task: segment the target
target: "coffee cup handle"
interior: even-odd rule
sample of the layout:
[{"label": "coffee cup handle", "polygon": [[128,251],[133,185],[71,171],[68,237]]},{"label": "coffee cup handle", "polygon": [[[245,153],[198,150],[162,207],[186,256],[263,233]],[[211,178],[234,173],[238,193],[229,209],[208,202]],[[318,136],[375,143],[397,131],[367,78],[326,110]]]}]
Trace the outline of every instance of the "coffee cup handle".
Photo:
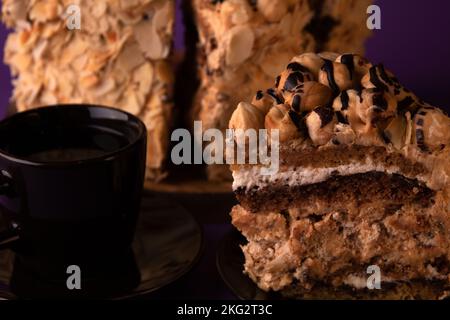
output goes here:
[{"label": "coffee cup handle", "polygon": [[[19,240],[19,228],[18,224],[13,223],[5,230],[0,232],[0,250],[5,249],[11,248],[11,246]],[[11,196],[13,193],[12,181],[10,176],[6,174],[2,171],[0,174],[0,195]]]}]

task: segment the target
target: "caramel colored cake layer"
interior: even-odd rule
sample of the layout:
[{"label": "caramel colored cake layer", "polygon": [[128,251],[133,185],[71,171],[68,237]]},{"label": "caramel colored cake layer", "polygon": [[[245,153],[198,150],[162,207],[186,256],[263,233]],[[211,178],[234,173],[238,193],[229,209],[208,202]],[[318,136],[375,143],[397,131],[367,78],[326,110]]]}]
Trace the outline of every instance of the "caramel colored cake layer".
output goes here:
[{"label": "caramel colored cake layer", "polygon": [[[374,65],[359,55],[326,53],[316,54],[308,53],[293,58],[284,71],[276,78],[274,87],[257,93],[251,103],[240,102],[228,123],[231,129],[266,129],[269,136],[279,133],[279,170],[268,175],[261,164],[232,165],[233,189],[240,203],[232,209],[232,223],[249,241],[242,247],[245,258],[245,272],[262,290],[273,290],[291,298],[372,299],[440,299],[450,295],[450,120],[443,111],[426,103],[402,86],[396,77],[381,65]],[[379,270],[379,288],[370,288],[368,267]]]},{"label": "caramel colored cake layer", "polygon": [[[435,290],[438,282],[440,287],[439,296],[444,295],[446,290],[450,290],[448,281],[450,274],[449,264],[450,228],[448,208],[434,204],[443,200],[435,197],[425,203],[417,199],[402,202],[392,198],[381,200],[377,197],[372,201],[360,203],[356,200],[329,201],[327,205],[320,203],[315,207],[308,202],[301,206],[292,206],[286,210],[252,213],[237,205],[232,212],[232,222],[247,238],[250,242],[242,248],[246,257],[245,272],[263,289],[280,291],[284,294],[308,297],[324,298],[334,291],[337,298],[346,298],[337,294],[340,292],[353,292],[355,298],[369,292],[376,297],[393,295],[390,289],[401,283],[413,284],[430,282],[430,290]],[[367,289],[367,266],[377,265],[381,271],[381,291]],[[426,293],[411,293],[417,298],[429,298]]]}]

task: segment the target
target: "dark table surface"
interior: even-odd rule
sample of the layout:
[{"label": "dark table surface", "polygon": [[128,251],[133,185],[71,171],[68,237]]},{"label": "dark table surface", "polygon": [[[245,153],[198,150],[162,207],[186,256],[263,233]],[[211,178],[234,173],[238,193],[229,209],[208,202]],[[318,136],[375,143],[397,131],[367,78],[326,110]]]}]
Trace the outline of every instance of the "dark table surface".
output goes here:
[{"label": "dark table surface", "polygon": [[174,283],[156,292],[142,297],[148,299],[237,299],[223,281],[220,276],[216,266],[216,253],[220,242],[225,235],[233,229],[229,213],[232,207],[236,202],[234,195],[231,193],[207,194],[170,194],[166,193],[161,196],[169,197],[172,201],[176,201],[194,216],[202,226],[204,234],[204,250],[198,263],[190,272]]}]

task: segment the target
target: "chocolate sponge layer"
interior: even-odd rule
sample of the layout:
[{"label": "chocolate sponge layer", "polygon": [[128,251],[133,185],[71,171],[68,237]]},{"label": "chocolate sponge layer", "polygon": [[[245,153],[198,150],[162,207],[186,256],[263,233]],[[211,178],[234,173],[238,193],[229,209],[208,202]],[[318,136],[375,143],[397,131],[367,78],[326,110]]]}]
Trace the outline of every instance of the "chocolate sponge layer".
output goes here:
[{"label": "chocolate sponge layer", "polygon": [[247,210],[253,212],[265,212],[285,210],[291,207],[298,207],[313,208],[317,211],[333,208],[334,209],[358,205],[367,201],[379,201],[386,204],[386,209],[406,203],[413,203],[423,207],[428,207],[433,204],[435,192],[416,180],[406,178],[397,174],[387,174],[376,171],[372,172],[347,176],[335,176],[323,182],[309,185],[291,186],[280,183],[265,187],[249,189],[243,188],[236,189],[235,193],[241,205]]}]

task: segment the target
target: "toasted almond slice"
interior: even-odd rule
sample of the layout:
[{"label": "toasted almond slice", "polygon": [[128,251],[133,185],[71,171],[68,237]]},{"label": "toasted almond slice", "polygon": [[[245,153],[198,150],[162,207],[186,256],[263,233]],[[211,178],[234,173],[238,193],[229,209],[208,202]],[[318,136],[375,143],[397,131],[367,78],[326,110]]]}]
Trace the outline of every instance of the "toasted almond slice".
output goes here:
[{"label": "toasted almond slice", "polygon": [[227,65],[234,66],[238,65],[243,62],[250,57],[253,47],[255,39],[253,32],[250,27],[245,25],[246,26],[236,26],[229,30],[226,36],[226,57],[225,57]]},{"label": "toasted almond slice", "polygon": [[140,111],[142,106],[143,105],[139,104],[138,98],[136,92],[132,89],[129,88],[125,93],[123,97],[125,99],[124,100],[120,102],[120,106],[126,111],[135,115],[137,115]]},{"label": "toasted almond slice", "polygon": [[63,27],[61,21],[51,21],[53,22],[48,22],[44,24],[41,34],[41,37],[47,39],[51,37],[56,33],[59,31],[61,31]]},{"label": "toasted almond slice", "polygon": [[103,79],[103,81],[92,90],[92,95],[93,93],[94,97],[101,97],[105,95],[111,91],[115,88],[115,82],[112,78],[108,78]]},{"label": "toasted almond slice", "polygon": [[164,29],[166,27],[171,24],[174,10],[172,1],[166,1],[161,7],[157,8],[154,14],[152,23],[155,29],[158,30]]},{"label": "toasted almond slice", "polygon": [[82,76],[80,79],[80,85],[85,88],[87,89],[92,87],[98,84],[99,82],[99,78],[94,74],[87,74],[89,75]]},{"label": "toasted almond slice", "polygon": [[127,42],[123,47],[123,48],[118,56],[117,61],[117,67],[121,69],[126,72],[130,72],[138,66],[142,65],[146,61],[143,55],[137,42]]},{"label": "toasted almond slice", "polygon": [[12,73],[15,75],[17,71],[18,72],[20,73],[25,72],[28,70],[31,64],[32,60],[30,55],[25,53],[26,54],[19,53],[17,54],[13,55],[9,61],[11,64],[16,70],[13,71],[16,71]]},{"label": "toasted almond slice", "polygon": [[59,5],[57,0],[43,0],[41,1],[36,1],[32,7],[29,14],[29,19],[39,22],[45,22],[51,20],[56,19],[62,11],[62,7]]},{"label": "toasted almond slice", "polygon": [[164,58],[164,51],[163,44],[160,37],[156,31],[155,27],[150,22],[146,21],[142,21],[134,28],[134,34],[135,38],[146,57],[155,60],[159,59]]},{"label": "toasted almond slice", "polygon": [[27,3],[24,1],[12,1],[4,0],[2,10],[3,18],[2,18],[8,27],[12,27],[17,24],[18,21],[26,21],[27,17]]},{"label": "toasted almond slice", "polygon": [[46,40],[40,40],[32,52],[32,56],[35,62],[36,61],[40,61],[45,53],[46,50],[48,46],[48,41]]},{"label": "toasted almond slice", "polygon": [[153,78],[153,66],[149,63],[147,62],[135,70],[133,74],[133,81],[139,84],[139,88],[138,89],[139,93],[143,95],[145,98],[150,91],[152,86]]},{"label": "toasted almond slice", "polygon": [[93,16],[100,19],[105,17],[103,17],[107,9],[107,2],[103,1],[95,1],[95,6],[94,4],[91,8],[91,12]]},{"label": "toasted almond slice", "polygon": [[72,41],[69,42],[67,47],[63,50],[60,60],[62,65],[68,65],[78,57],[86,52],[89,46],[89,42],[85,41],[80,37],[74,37]]}]

